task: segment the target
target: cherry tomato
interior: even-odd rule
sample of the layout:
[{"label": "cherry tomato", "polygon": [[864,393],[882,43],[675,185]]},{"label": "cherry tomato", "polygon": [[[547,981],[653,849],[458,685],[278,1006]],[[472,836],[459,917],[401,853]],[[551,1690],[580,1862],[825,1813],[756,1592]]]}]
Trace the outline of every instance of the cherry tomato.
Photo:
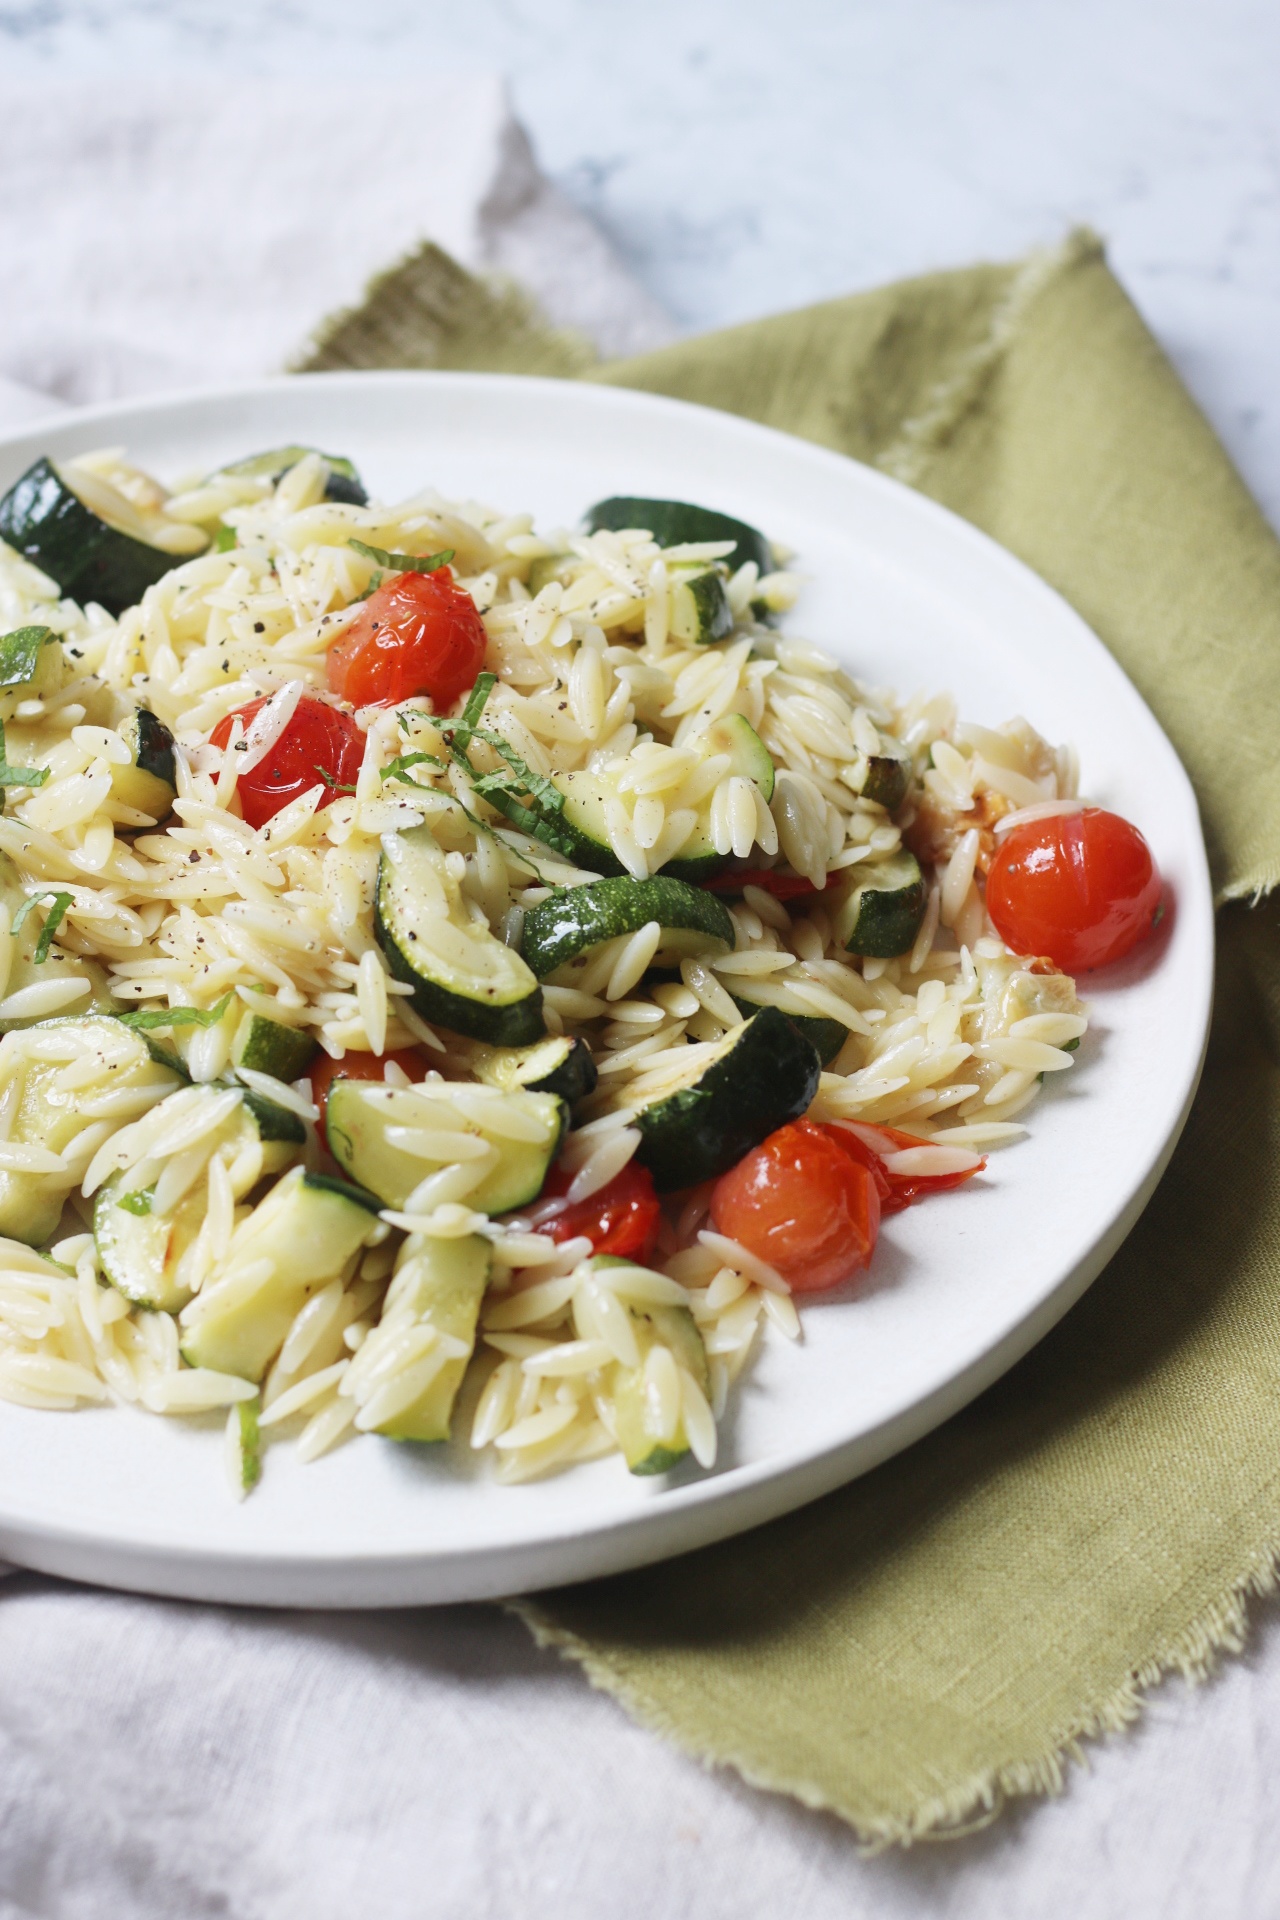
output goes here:
[{"label": "cherry tomato", "polygon": [[[589,1238],[594,1253],[630,1258],[643,1265],[652,1257],[656,1243],[661,1208],[649,1171],[632,1160],[611,1182],[587,1199],[565,1210],[537,1229],[559,1243],[578,1237]],[[572,1174],[559,1166],[552,1168],[541,1195],[544,1199],[563,1196],[571,1183]]]},{"label": "cherry tomato", "polygon": [[972,1166],[955,1172],[939,1174],[901,1174],[886,1166],[884,1156],[931,1145],[929,1141],[894,1128],[864,1123],[824,1124],[821,1130],[845,1153],[868,1168],[879,1192],[882,1213],[895,1213],[932,1193],[948,1191],[961,1185],[986,1167],[985,1157],[978,1157]]},{"label": "cherry tomato", "polygon": [[443,566],[428,574],[404,573],[387,582],[369,597],[361,613],[329,650],[327,666],[329,689],[355,707],[393,703],[417,695],[429,695],[439,713],[474,683],[484,659],[488,636],[471,595],[455,584],[450,568]]},{"label": "cherry tomato", "polygon": [[880,1218],[880,1197],[871,1170],[835,1143],[825,1129],[802,1119],[777,1130],[716,1182],[710,1210],[716,1229],[775,1267],[797,1292],[820,1291],[837,1285],[868,1264],[876,1242]]},{"label": "cherry tomato", "polygon": [[1068,974],[1106,965],[1124,956],[1154,926],[1162,885],[1144,837],[1131,823],[1108,811],[1088,807],[1081,812],[1028,822],[1009,831],[993,860],[987,877],[986,904],[993,924],[1008,946],[1023,955],[1046,955]]},{"label": "cherry tomato", "polygon": [[717,893],[740,895],[747,886],[757,887],[783,902],[812,897],[824,889],[814,889],[813,883],[803,876],[785,870],[749,870],[719,875],[704,883],[707,890]]},{"label": "cherry tomato", "polygon": [[[326,783],[325,805],[343,787],[353,787],[363,759],[364,738],[352,717],[315,696],[302,695],[286,729],[264,758],[239,776],[236,789],[244,819],[251,827],[260,828],[287,804],[324,779]],[[230,739],[234,719],[241,718],[246,734],[268,697],[264,696],[243,705],[217,723],[210,737],[212,745],[225,748]]]},{"label": "cherry tomato", "polygon": [[391,1061],[398,1065],[412,1081],[421,1081],[428,1071],[425,1055],[417,1048],[392,1049],[381,1055],[365,1052],[348,1051],[340,1061],[326,1054],[319,1055],[311,1067],[309,1075],[313,1100],[320,1112],[317,1130],[322,1143],[327,1146],[325,1123],[328,1096],[334,1080],[349,1079],[368,1081],[383,1081],[386,1062]]}]

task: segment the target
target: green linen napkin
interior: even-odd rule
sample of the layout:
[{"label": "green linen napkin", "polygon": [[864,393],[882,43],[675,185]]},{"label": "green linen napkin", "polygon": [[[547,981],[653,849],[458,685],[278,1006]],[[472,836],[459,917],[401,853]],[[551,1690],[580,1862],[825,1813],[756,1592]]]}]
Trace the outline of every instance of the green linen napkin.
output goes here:
[{"label": "green linen napkin", "polygon": [[1246,1595],[1273,1586],[1280,1540],[1280,917],[1264,896],[1280,875],[1280,545],[1088,234],[1022,262],[932,275],[597,368],[511,292],[484,288],[429,248],[372,288],[365,308],[330,325],[308,364],[480,366],[575,375],[671,394],[765,421],[882,467],[971,519],[1037,569],[1095,627],[1155,710],[1196,783],[1220,902],[1216,1015],[1203,1086],[1172,1166],[1133,1235],[1080,1304],[1019,1366],[945,1427],[847,1488],[756,1532],[651,1569],[548,1596],[521,1609],[542,1641],[562,1647],[637,1717],[697,1755],[844,1816],[872,1844],[958,1830],[1014,1794],[1054,1789],[1080,1737],[1121,1726],[1139,1711],[1139,1691],[1173,1668],[1195,1678],[1244,1635]]}]

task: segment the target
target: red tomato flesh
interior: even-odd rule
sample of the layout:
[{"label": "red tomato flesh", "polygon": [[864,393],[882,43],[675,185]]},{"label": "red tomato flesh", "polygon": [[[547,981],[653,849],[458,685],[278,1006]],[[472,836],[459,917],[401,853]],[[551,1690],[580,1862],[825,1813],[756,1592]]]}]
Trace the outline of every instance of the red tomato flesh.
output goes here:
[{"label": "red tomato flesh", "polygon": [[870,1168],[831,1139],[826,1129],[801,1119],[776,1131],[718,1180],[713,1191],[711,1213],[715,1228],[773,1266],[797,1292],[824,1291],[846,1280],[869,1263],[878,1235],[881,1207],[877,1183]]},{"label": "red tomato flesh", "polygon": [[1108,811],[1088,807],[1081,812],[1028,822],[1011,830],[1000,845],[987,876],[986,905],[994,926],[1007,945],[1022,955],[1047,955],[1060,969],[1072,974],[1110,964],[1127,953],[1152,930],[1161,896],[1161,880],[1144,837],[1131,823]]},{"label": "red tomato flesh", "polygon": [[328,651],[327,669],[329,689],[355,707],[393,704],[417,695],[428,695],[439,713],[474,683],[485,658],[487,635],[472,597],[455,583],[450,569],[445,565],[430,573],[406,573],[394,577],[370,596],[360,614]]},{"label": "red tomato flesh", "polygon": [[749,870],[717,876],[704,883],[707,890],[719,894],[740,895],[747,886],[757,887],[784,902],[815,896],[824,889],[815,889],[811,881],[801,875],[781,870]]},{"label": "red tomato flesh", "polygon": [[[537,1229],[559,1243],[583,1236],[591,1241],[593,1253],[614,1255],[645,1264],[655,1251],[661,1208],[649,1171],[632,1160],[610,1183],[585,1200],[570,1207]],[[540,1198],[558,1198],[567,1192],[574,1175],[558,1166],[551,1169]]]},{"label": "red tomato flesh", "polygon": [[365,1052],[348,1051],[340,1061],[326,1054],[317,1057],[309,1072],[313,1100],[320,1111],[317,1129],[321,1142],[327,1146],[325,1123],[328,1096],[334,1080],[347,1079],[381,1082],[384,1078],[384,1069],[388,1061],[394,1062],[415,1082],[423,1080],[428,1069],[425,1055],[417,1048],[392,1049],[381,1055]]},{"label": "red tomato flesh", "polygon": [[[302,695],[286,729],[264,758],[239,776],[236,789],[244,820],[257,830],[284,807],[323,779],[327,787],[323,806],[336,796],[340,787],[353,788],[363,758],[364,738],[351,716],[310,695]],[[239,718],[246,734],[269,697],[263,695],[221,719],[210,735],[212,745],[225,749],[231,737],[234,719]]]},{"label": "red tomato flesh", "polygon": [[972,1167],[956,1172],[940,1174],[900,1174],[885,1165],[885,1156],[930,1145],[929,1141],[894,1128],[864,1123],[826,1124],[822,1129],[840,1149],[869,1168],[880,1195],[882,1213],[896,1213],[930,1194],[953,1190],[986,1168],[986,1157],[980,1157]]}]

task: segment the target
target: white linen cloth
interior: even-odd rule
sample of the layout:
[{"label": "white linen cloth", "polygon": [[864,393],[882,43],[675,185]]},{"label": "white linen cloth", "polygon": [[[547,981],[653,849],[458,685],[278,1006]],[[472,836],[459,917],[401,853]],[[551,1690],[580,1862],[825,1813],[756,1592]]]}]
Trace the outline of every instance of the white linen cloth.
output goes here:
[{"label": "white linen cloth", "polygon": [[[598,1920],[603,1913],[668,1920],[902,1920],[922,1914],[1001,1920],[1203,1920],[1280,1912],[1280,1856],[1272,1837],[1280,1754],[1280,1604],[1263,1606],[1253,1652],[1206,1689],[1160,1688],[1136,1732],[1096,1747],[1060,1802],[1026,1806],[969,1840],[863,1861],[843,1824],[701,1768],[639,1727],[493,1607],[361,1616],[240,1612],[101,1593],[16,1573],[0,1589],[0,1920],[510,1920]],[[539,175],[494,83],[482,80],[447,114],[421,85],[402,89],[425,112],[391,111],[379,81],[380,119],[345,126],[345,152],[366,188],[356,217],[313,107],[272,87],[227,101],[187,85],[165,100],[117,86],[30,96],[0,112],[0,232],[6,295],[0,306],[0,432],[48,410],[51,397],[83,401],[271,370],[298,347],[317,316],[356,296],[365,277],[429,232],[469,264],[503,266],[533,287],[554,319],[583,327],[609,353],[650,344],[665,324],[599,235]],[[273,103],[268,151],[250,138],[265,97]],[[123,289],[114,268],[125,247],[140,276]],[[319,198],[296,153],[323,161]]]}]

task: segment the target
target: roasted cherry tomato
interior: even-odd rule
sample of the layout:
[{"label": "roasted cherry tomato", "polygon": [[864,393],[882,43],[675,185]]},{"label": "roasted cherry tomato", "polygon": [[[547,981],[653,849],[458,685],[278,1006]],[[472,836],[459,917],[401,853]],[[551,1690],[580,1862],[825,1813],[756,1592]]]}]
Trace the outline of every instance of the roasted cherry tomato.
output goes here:
[{"label": "roasted cherry tomato", "polygon": [[985,1157],[948,1150],[957,1159],[969,1162],[942,1173],[905,1173],[898,1171],[891,1156],[919,1149],[933,1149],[933,1143],[894,1128],[864,1123],[824,1124],[821,1130],[844,1152],[868,1168],[879,1192],[882,1213],[896,1213],[929,1194],[952,1190],[986,1167]]},{"label": "roasted cherry tomato", "polygon": [[426,1057],[418,1048],[392,1049],[381,1055],[365,1052],[348,1051],[340,1061],[326,1054],[319,1055],[311,1067],[309,1075],[313,1100],[320,1112],[317,1130],[323,1144],[327,1145],[325,1122],[329,1092],[334,1080],[351,1079],[382,1082],[388,1060],[399,1066],[412,1081],[422,1081],[428,1069]]},{"label": "roasted cherry tomato", "polygon": [[794,901],[813,896],[823,890],[814,888],[812,882],[803,876],[785,870],[747,870],[717,876],[703,883],[707,890],[720,894],[740,895],[747,886],[757,887],[783,902]]},{"label": "roasted cherry tomato", "polygon": [[[342,788],[352,789],[363,759],[364,738],[351,716],[310,695],[302,695],[286,728],[264,758],[238,776],[237,790],[244,819],[251,827],[260,828],[285,806],[322,780],[326,787],[325,805]],[[246,734],[268,699],[265,695],[242,706],[218,722],[210,737],[212,745],[224,748],[230,740],[234,719],[241,719]]]},{"label": "roasted cherry tomato", "polygon": [[353,706],[392,704],[419,694],[429,696],[438,712],[447,708],[459,694],[473,685],[483,663],[487,641],[484,625],[471,596],[456,584],[448,566],[427,573],[403,573],[389,581],[370,596],[360,614],[328,651],[327,671],[330,690]]},{"label": "roasted cherry tomato", "polygon": [[[539,1227],[538,1231],[559,1242],[584,1236],[591,1241],[593,1252],[629,1258],[642,1265],[652,1257],[656,1244],[661,1209],[649,1171],[632,1160],[611,1182],[584,1201],[573,1205]],[[573,1175],[558,1166],[552,1169],[542,1191],[542,1199],[559,1197],[568,1191]]]},{"label": "roasted cherry tomato", "polygon": [[776,1268],[797,1292],[820,1291],[837,1285],[868,1264],[876,1242],[881,1212],[879,1192],[871,1170],[831,1139],[825,1129],[801,1119],[776,1131],[715,1183],[710,1210],[715,1228]]},{"label": "roasted cherry tomato", "polygon": [[1058,967],[1071,974],[1109,964],[1127,954],[1154,926],[1161,897],[1161,881],[1144,837],[1131,823],[1108,811],[1089,807],[1080,812],[1028,822],[1011,830],[1000,845],[987,875],[986,904],[991,920],[1007,945],[1022,955],[1047,955]]}]

